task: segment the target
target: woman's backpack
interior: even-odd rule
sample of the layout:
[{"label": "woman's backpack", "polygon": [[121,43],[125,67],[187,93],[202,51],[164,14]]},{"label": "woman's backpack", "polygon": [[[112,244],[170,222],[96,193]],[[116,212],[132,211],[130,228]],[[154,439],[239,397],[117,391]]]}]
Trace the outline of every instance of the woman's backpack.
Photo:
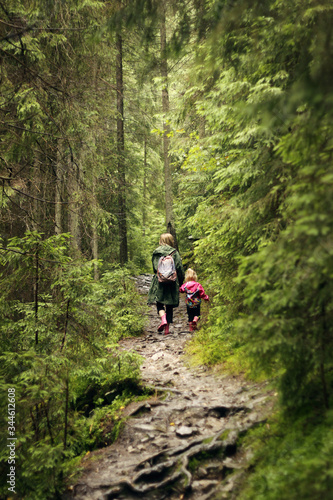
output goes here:
[{"label": "woman's backpack", "polygon": [[171,256],[175,253],[175,249],[172,253],[166,256],[162,256],[158,261],[157,272],[158,281],[161,283],[171,283],[175,282],[177,278],[177,274],[173,257]]}]

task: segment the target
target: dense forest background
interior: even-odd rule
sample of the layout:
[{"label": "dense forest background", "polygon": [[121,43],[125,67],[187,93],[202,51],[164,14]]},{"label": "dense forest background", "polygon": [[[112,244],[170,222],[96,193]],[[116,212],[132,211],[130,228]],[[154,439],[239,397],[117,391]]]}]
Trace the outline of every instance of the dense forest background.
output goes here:
[{"label": "dense forest background", "polygon": [[[185,266],[192,265],[213,299],[204,324],[188,348],[197,363],[224,364],[225,369],[243,372],[252,377],[269,377],[279,393],[279,404],[270,426],[258,429],[251,438],[258,452],[242,498],[265,499],[328,498],[333,485],[332,395],[333,373],[332,303],[333,247],[332,236],[333,214],[333,90],[333,6],[330,0],[132,0],[5,1],[0,2],[0,169],[1,285],[0,289],[1,331],[1,425],[7,438],[7,388],[16,388],[16,429],[18,461],[17,488],[23,498],[53,498],[85,452],[114,440],[120,427],[103,437],[100,424],[108,413],[117,422],[119,408],[134,396],[142,396],[138,386],[140,358],[117,349],[117,342],[123,335],[137,335],[142,331],[145,306],[137,296],[130,276],[150,270],[150,256],[161,232],[174,229]],[[1,453],[2,478],[6,477],[8,455],[4,444]],[[1,492],[8,492],[4,479]]]}]

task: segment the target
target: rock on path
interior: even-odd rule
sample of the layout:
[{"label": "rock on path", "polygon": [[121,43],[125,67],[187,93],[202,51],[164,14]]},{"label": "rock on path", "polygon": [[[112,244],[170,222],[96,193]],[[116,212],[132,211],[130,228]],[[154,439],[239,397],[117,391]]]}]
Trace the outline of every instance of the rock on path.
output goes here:
[{"label": "rock on path", "polygon": [[[125,349],[138,351],[146,359],[141,368],[143,384],[156,388],[155,396],[142,403],[132,403],[126,410],[128,419],[117,441],[108,447],[90,454],[80,478],[64,495],[63,499],[126,500],[141,498],[156,500],[169,499],[187,499],[204,500],[213,499],[218,491],[221,498],[236,498],[237,479],[243,472],[249,457],[237,450],[237,440],[239,433],[264,420],[271,407],[272,396],[265,388],[265,384],[255,384],[245,381],[240,377],[221,375],[202,367],[191,369],[186,365],[183,348],[192,335],[188,332],[186,310],[182,296],[180,307],[174,310],[174,322],[171,335],[165,336],[157,333],[158,319],[155,306],[150,309],[148,326],[143,337],[125,339],[121,343]],[[148,291],[151,275],[141,275],[136,280],[138,288],[145,295]]]}]

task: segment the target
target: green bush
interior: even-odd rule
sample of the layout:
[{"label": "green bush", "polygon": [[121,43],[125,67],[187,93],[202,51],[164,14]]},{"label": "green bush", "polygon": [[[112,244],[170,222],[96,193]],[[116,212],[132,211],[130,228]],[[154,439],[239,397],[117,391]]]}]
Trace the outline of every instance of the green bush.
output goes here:
[{"label": "green bush", "polygon": [[[104,273],[100,281],[94,281],[94,262],[75,262],[69,255],[66,235],[43,239],[43,235],[33,232],[26,234],[24,238],[13,238],[1,252],[2,259],[0,305],[2,309],[0,343],[2,351],[0,358],[0,386],[2,394],[7,394],[8,388],[15,388],[16,488],[20,496],[29,499],[53,498],[63,488],[63,480],[77,464],[80,454],[111,442],[117,435],[119,427],[116,413],[120,406],[138,394],[140,355],[120,349],[117,343],[123,336],[138,335],[142,330],[145,315],[139,313],[145,309],[128,271],[117,268]],[[7,419],[7,398],[1,398],[1,429],[2,441],[0,494],[8,494],[6,479],[9,464],[6,443],[8,426]],[[107,432],[108,422],[109,416],[113,423],[112,428]]]},{"label": "green bush", "polygon": [[331,457],[333,452],[332,425],[332,411],[325,418],[312,424],[307,417],[295,422],[280,419],[271,425],[265,424],[251,433],[245,440],[244,445],[249,446],[256,451],[242,490],[238,497],[241,500],[297,500],[301,498],[305,500],[330,499],[333,486],[333,469]]}]

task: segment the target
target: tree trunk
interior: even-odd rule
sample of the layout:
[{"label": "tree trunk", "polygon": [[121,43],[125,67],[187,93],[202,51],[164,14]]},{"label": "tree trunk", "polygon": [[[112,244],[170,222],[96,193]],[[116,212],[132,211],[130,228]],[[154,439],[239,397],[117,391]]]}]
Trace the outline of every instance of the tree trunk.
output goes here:
[{"label": "tree trunk", "polygon": [[71,244],[75,254],[80,251],[81,241],[80,229],[79,220],[79,204],[78,200],[79,196],[79,169],[77,165],[71,160],[71,168],[69,173],[68,184],[69,205],[68,212],[68,228],[69,232],[72,236]]},{"label": "tree trunk", "polygon": [[[91,244],[92,256],[95,261],[94,266],[94,280],[98,281],[99,277],[99,273],[97,261],[99,256],[98,237],[98,229],[97,231],[98,223],[98,203],[96,194],[97,178],[97,171],[93,175],[93,197],[94,203],[96,207],[92,214],[92,233]],[[97,53],[93,63],[93,78],[95,90],[96,95],[98,95],[98,74]],[[92,136],[91,140],[94,146],[94,151],[96,148],[96,134],[95,130],[92,130]]]},{"label": "tree trunk", "polygon": [[117,50],[116,67],[117,106],[117,142],[119,187],[118,204],[118,219],[120,244],[119,251],[120,263],[125,264],[128,259],[127,236],[126,205],[126,178],[125,174],[124,143],[124,108],[123,85],[123,68],[122,45],[122,38],[121,34],[117,34],[116,45]]},{"label": "tree trunk", "polygon": [[39,246],[37,242],[35,257],[35,270],[34,291],[34,298],[35,320],[35,343],[37,346],[39,338],[38,337],[39,334],[38,329],[38,317],[39,295]]},{"label": "tree trunk", "polygon": [[144,155],[143,176],[143,202],[142,219],[143,231],[143,235],[144,237],[146,233],[147,215],[147,171],[146,173],[147,167],[147,138],[145,135],[144,142]]},{"label": "tree trunk", "polygon": [[206,117],[202,116],[200,117],[199,118],[199,137],[200,139],[205,138],[206,132],[205,127],[206,129],[206,125],[205,118]]},{"label": "tree trunk", "polygon": [[38,200],[38,198],[41,198],[42,180],[42,173],[40,169],[38,158],[34,162],[31,173],[30,190],[31,188],[32,198],[30,204],[30,208],[27,215],[26,220],[26,230],[41,231],[41,223],[40,225],[41,217],[41,204]]},{"label": "tree trunk", "polygon": [[61,206],[62,199],[63,181],[63,177],[62,166],[60,162],[60,152],[58,149],[57,154],[57,160],[55,168],[55,177],[56,175],[55,183],[55,234],[60,234],[63,232],[62,219],[62,204]]},{"label": "tree trunk", "polygon": [[65,410],[64,429],[64,435],[63,448],[65,451],[67,447],[67,443],[68,423],[68,414],[69,394],[69,385],[68,368],[67,370],[67,374],[65,384]]},{"label": "tree trunk", "polygon": [[36,161],[35,168],[35,173],[33,181],[34,184],[33,189],[34,195],[35,197],[33,201],[33,214],[32,218],[33,222],[33,229],[36,231],[40,231],[40,217],[41,207],[38,198],[42,198],[41,193],[41,189],[42,185],[41,176],[42,175],[39,167]]},{"label": "tree trunk", "polygon": [[169,111],[168,75],[168,68],[166,52],[166,29],[165,6],[163,3],[161,9],[161,24],[160,28],[161,50],[161,74],[164,85],[162,89],[162,108],[164,116],[163,131],[163,156],[164,164],[165,186],[165,198],[166,220],[166,227],[170,224],[173,226],[173,210],[172,187],[172,178],[171,167],[169,159],[169,138],[170,128],[166,121],[166,116]]},{"label": "tree trunk", "polygon": [[175,227],[174,223],[173,208],[172,183],[172,174],[169,156],[169,140],[170,128],[167,122],[167,115],[169,111],[168,75],[168,68],[166,50],[166,17],[165,4],[162,2],[161,9],[161,23],[160,28],[161,50],[161,74],[163,82],[162,95],[162,108],[164,116],[163,131],[163,156],[164,164],[165,186],[165,200],[166,222],[167,231],[173,235],[175,242],[175,247],[178,249]]},{"label": "tree trunk", "polygon": [[[98,221],[97,208],[92,215],[93,218],[92,223],[92,233],[91,246],[93,259],[97,261],[98,259],[98,234],[97,227]],[[98,282],[99,276],[98,267],[97,262],[94,265],[94,280]],[[94,201],[96,198],[96,177],[94,177],[93,184],[93,189]]]},{"label": "tree trunk", "polygon": [[[96,261],[98,260],[98,238],[97,225],[96,216],[94,216],[93,226],[92,228],[93,232],[92,237],[92,242],[91,247],[92,245],[92,251],[93,259]],[[98,266],[97,262],[95,262],[94,265],[94,280],[98,282],[99,277]]]}]

